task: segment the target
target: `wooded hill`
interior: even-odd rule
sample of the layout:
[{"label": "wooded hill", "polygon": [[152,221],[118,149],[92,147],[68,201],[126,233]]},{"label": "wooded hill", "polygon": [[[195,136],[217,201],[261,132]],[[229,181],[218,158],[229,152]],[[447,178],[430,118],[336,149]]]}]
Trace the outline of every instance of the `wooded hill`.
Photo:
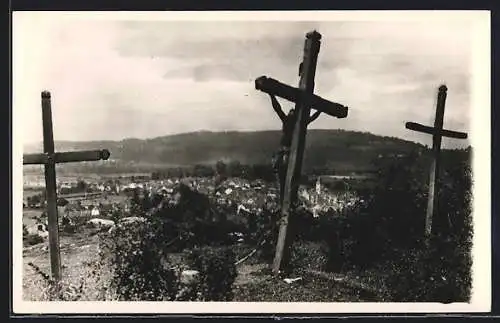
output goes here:
[{"label": "wooded hill", "polygon": [[[214,164],[220,160],[225,162],[238,161],[242,164],[250,165],[255,164],[269,164],[273,155],[279,147],[280,131],[230,132],[215,132],[201,131],[146,139],[126,139],[119,141],[100,141],[78,142],[62,141],[56,142],[56,151],[95,149],[108,148],[111,153],[111,161],[85,163],[84,170],[98,172],[115,169],[124,172],[135,171],[142,171],[146,172],[154,169],[184,166]],[[304,164],[304,169],[307,173],[313,170],[327,170],[339,173],[361,172],[372,169],[372,161],[381,156],[396,156],[405,154],[414,149],[425,151],[425,146],[417,143],[392,137],[382,137],[370,133],[338,130],[317,130],[313,129],[308,131],[306,142],[306,150]],[[59,165],[57,169],[66,170],[82,170],[82,163]],[[25,153],[37,152],[41,151],[41,143],[38,147],[25,147]]]}]

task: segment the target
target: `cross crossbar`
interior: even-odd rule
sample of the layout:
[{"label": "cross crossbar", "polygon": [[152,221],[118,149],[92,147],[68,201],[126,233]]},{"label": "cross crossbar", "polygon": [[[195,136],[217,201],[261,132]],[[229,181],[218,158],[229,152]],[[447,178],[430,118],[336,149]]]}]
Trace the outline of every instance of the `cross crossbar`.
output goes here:
[{"label": "cross crossbar", "polygon": [[426,133],[431,135],[435,135],[435,134],[439,135],[443,137],[446,137],[458,139],[467,139],[468,136],[467,133],[448,130],[442,129],[437,129],[417,123],[413,122],[407,122],[405,126],[406,126],[407,129],[412,130],[419,132]]},{"label": "cross crossbar", "polygon": [[[109,158],[110,154],[109,150],[105,149],[101,150],[74,151],[68,152],[57,152],[53,154],[53,163],[65,163],[87,161],[93,161],[106,160]],[[23,165],[46,164],[51,162],[50,157],[52,155],[45,153],[40,153],[36,154],[27,154],[23,155]]]},{"label": "cross crossbar", "polygon": [[272,78],[261,76],[255,80],[255,88],[260,91],[278,96],[292,102],[297,103],[300,97],[302,99],[302,103],[328,115],[339,118],[346,118],[348,113],[348,108],[341,104],[329,101],[317,95],[308,93],[305,91],[280,82]]}]

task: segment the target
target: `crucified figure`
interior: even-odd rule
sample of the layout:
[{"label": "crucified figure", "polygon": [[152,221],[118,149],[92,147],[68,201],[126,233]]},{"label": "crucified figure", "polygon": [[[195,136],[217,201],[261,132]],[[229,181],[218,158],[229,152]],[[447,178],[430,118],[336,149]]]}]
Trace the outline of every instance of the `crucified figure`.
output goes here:
[{"label": "crucified figure", "polygon": [[[295,123],[297,116],[296,111],[293,107],[287,114],[284,113],[280,104],[274,95],[269,94],[272,104],[274,110],[282,122],[282,135],[280,143],[280,148],[275,156],[273,167],[278,176],[278,179],[280,187],[280,203],[282,202],[284,194],[284,188],[288,163],[288,159],[290,151]],[[317,119],[321,113],[320,111],[315,111],[310,117],[306,124],[308,124]]]}]

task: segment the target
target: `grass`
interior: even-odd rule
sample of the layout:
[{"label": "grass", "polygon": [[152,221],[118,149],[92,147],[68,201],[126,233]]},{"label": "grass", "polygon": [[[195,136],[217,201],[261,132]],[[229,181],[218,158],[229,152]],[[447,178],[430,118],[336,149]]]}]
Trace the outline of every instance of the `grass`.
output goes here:
[{"label": "grass", "polygon": [[[88,232],[71,236],[60,236],[61,248],[61,257],[63,281],[62,282],[64,291],[70,293],[73,291],[73,300],[89,301],[106,300],[110,296],[104,294],[103,288],[109,280],[109,271],[101,266],[99,261],[97,236],[88,236]],[[50,284],[41,274],[37,272],[37,268],[47,275],[50,275],[50,266],[47,240],[45,242],[34,247],[25,249],[23,253],[23,299],[34,301],[38,301],[51,300]]]},{"label": "grass", "polygon": [[[250,302],[355,302],[370,301],[375,302],[384,300],[382,296],[371,289],[351,282],[348,278],[337,275],[330,275],[323,273],[318,275],[310,273],[300,276],[292,278],[302,278],[294,283],[287,283],[283,279],[270,275],[269,270],[264,270],[261,269],[245,273],[247,277],[245,284],[240,282],[235,285],[235,297],[234,301]],[[240,276],[244,267],[238,271]],[[268,268],[264,264],[264,269]]]}]

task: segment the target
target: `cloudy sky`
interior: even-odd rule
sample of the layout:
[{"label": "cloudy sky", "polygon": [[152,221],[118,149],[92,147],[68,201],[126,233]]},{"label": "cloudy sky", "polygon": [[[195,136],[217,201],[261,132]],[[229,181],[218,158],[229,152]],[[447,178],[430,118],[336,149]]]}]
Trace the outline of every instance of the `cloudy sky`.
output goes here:
[{"label": "cloudy sky", "polygon": [[[43,13],[14,16],[13,38],[14,82],[14,109],[22,112],[22,126],[24,143],[39,141],[42,135],[40,101],[40,92],[45,89],[52,92],[54,134],[55,140],[118,140],[131,137],[146,138],[200,130],[213,131],[279,129],[280,122],[273,112],[268,96],[254,89],[254,79],[264,74],[294,86],[298,84],[298,65],[301,61],[305,34],[314,29],[323,35],[316,76],[316,93],[324,98],[350,106],[349,115],[345,120],[322,115],[310,128],[359,130],[428,143],[430,138],[405,129],[404,122],[411,121],[432,125],[438,85],[445,83],[449,88],[444,125],[451,130],[470,131],[470,126],[473,29],[468,21],[428,19],[389,21],[357,21],[346,19],[342,21],[254,21],[204,21],[200,20],[182,21],[124,19],[45,19]],[[294,104],[281,100],[283,106],[287,111]],[[448,145],[458,140],[443,142]]]}]

